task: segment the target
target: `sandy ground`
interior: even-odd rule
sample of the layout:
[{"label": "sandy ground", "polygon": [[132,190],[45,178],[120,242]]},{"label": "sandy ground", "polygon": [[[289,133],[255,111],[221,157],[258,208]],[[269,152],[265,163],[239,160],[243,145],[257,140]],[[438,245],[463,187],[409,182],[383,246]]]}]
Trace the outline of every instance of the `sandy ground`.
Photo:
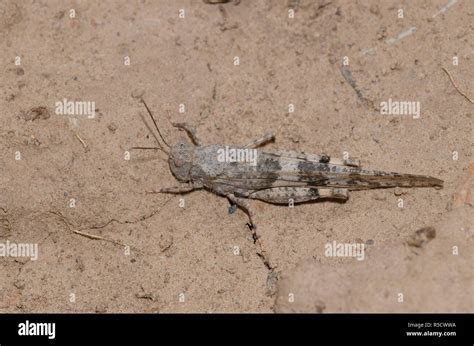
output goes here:
[{"label": "sandy ground", "polygon": [[[415,311],[474,311],[472,190],[473,104],[457,91],[442,67],[447,68],[460,91],[474,99],[474,1],[460,0],[446,7],[448,0],[412,1],[235,1],[224,4],[206,4],[201,1],[4,1],[0,2],[0,149],[0,241],[38,244],[39,258],[35,262],[25,257],[0,257],[0,312],[128,312]],[[124,154],[132,145],[154,146],[153,138],[138,115],[145,112],[138,98],[144,96],[170,143],[182,136],[165,118],[192,123],[205,143],[238,144],[273,130],[277,140],[266,149],[286,149],[342,157],[344,152],[361,160],[364,167],[434,176],[444,180],[444,189],[394,189],[353,192],[346,203],[310,203],[291,208],[255,202],[256,221],[265,253],[254,243],[243,211],[228,215],[228,200],[200,190],[181,197],[146,193],[151,190],[177,185],[161,153],[150,151],[132,152],[128,161]],[[325,243],[368,243],[366,260],[325,256]],[[404,115],[381,115],[380,103],[389,99],[421,102],[421,118]],[[95,117],[56,114],[56,102],[64,99],[95,102]],[[433,226],[435,233],[416,241],[416,230]],[[294,9],[295,18],[288,18],[288,9]],[[185,104],[185,113],[179,113],[180,104]],[[345,56],[350,64],[342,67]]]}]

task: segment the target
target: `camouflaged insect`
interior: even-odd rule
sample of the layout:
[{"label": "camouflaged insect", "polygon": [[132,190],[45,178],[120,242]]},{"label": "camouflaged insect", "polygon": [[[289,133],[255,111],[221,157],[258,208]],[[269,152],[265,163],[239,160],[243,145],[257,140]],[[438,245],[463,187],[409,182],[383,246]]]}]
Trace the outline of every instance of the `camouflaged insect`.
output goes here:
[{"label": "camouflaged insect", "polygon": [[253,220],[253,214],[248,200],[255,199],[274,204],[300,203],[323,199],[336,200],[347,200],[349,191],[380,188],[401,187],[441,187],[444,181],[428,176],[396,173],[362,169],[358,160],[332,158],[327,155],[315,155],[289,151],[278,151],[272,152],[255,149],[274,139],[274,134],[268,134],[245,145],[231,148],[237,150],[254,149],[256,153],[256,165],[245,162],[227,162],[217,159],[223,150],[227,150],[229,146],[219,145],[202,145],[198,139],[193,128],[185,123],[172,124],[176,127],[185,130],[191,140],[182,139],[175,145],[170,147],[162,136],[147,105],[143,102],[149,113],[162,140],[169,150],[165,149],[159,142],[158,137],[154,135],[160,148],[140,148],[144,149],[158,149],[164,151],[169,157],[169,164],[171,172],[182,185],[178,187],[163,188],[158,192],[179,194],[201,189],[205,189],[218,195],[227,197],[231,203],[230,213],[238,206],[248,214],[251,227],[255,227]]}]

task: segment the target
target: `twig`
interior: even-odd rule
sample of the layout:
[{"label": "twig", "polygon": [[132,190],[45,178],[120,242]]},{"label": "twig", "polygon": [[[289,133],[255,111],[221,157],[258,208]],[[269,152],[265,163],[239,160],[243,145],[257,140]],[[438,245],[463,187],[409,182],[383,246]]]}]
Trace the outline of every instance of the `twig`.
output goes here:
[{"label": "twig", "polygon": [[398,34],[396,37],[386,40],[386,43],[390,45],[395,43],[408,36],[411,35],[417,31],[417,29],[416,27],[412,27]]},{"label": "twig", "polygon": [[[135,220],[129,220],[121,221],[114,218],[102,225],[95,225],[78,229],[73,229],[64,215],[63,215],[58,211],[50,210],[49,213],[53,214],[59,217],[71,232],[88,238],[94,240],[100,240],[112,243],[123,247],[128,246],[121,242],[105,238],[104,237],[84,232],[84,230],[91,229],[100,229],[104,228],[110,224],[115,222],[121,224],[132,224],[136,223],[141,222],[155,215],[161,211],[163,207],[165,207],[172,198],[174,196],[171,196],[156,210]],[[130,246],[133,250],[139,253],[143,252],[131,246]]]},{"label": "twig", "polygon": [[79,141],[80,141],[84,148],[85,152],[89,151],[88,145],[86,143],[75,131],[74,133],[75,135]]},{"label": "twig", "polygon": [[447,74],[450,79],[451,82],[457,91],[463,96],[471,103],[474,104],[474,100],[473,100],[469,97],[462,91],[459,88],[449,72],[446,68],[442,67],[443,71]]},{"label": "twig", "polygon": [[445,12],[452,6],[458,2],[458,0],[450,0],[447,5],[443,6],[439,11],[432,15],[432,18],[434,18],[440,14]]},{"label": "twig", "polygon": [[73,231],[69,223],[66,219],[60,212],[52,210],[50,210],[49,213],[53,214],[59,217],[68,228],[71,231]]},{"label": "twig", "polygon": [[81,235],[90,239],[97,240],[101,240],[116,244],[122,246],[126,246],[120,242],[112,240],[96,235],[94,235],[80,231],[81,230],[72,230],[72,232],[76,234]]},{"label": "twig", "polygon": [[341,66],[341,73],[344,78],[348,83],[354,90],[356,94],[360,101],[361,101],[366,105],[372,108],[374,108],[373,101],[364,96],[362,92],[357,85],[357,84],[353,77],[351,72],[348,68],[343,66],[342,68]]},{"label": "twig", "polygon": [[[70,231],[74,233],[88,238],[94,240],[100,240],[108,242],[123,247],[127,246],[126,245],[118,241],[113,240],[109,239],[96,235],[91,234],[84,232],[81,230],[77,230],[73,229],[67,220],[60,212],[51,210],[50,213],[60,217],[60,218]],[[137,252],[141,253],[141,251],[134,249]]]}]

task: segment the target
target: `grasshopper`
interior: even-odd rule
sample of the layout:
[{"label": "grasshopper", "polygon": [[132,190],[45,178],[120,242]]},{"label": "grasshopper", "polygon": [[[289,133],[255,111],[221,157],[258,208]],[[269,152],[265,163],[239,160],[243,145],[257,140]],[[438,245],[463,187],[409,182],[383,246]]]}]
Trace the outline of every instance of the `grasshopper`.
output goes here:
[{"label": "grasshopper", "polygon": [[162,141],[163,145],[142,116],[144,122],[157,141],[158,147],[135,147],[131,149],[157,149],[168,155],[169,166],[173,175],[182,185],[174,187],[162,188],[157,192],[176,194],[188,193],[195,190],[204,189],[221,196],[227,197],[230,203],[229,213],[234,212],[238,206],[248,215],[250,228],[255,230],[254,216],[249,201],[255,199],[274,204],[286,205],[321,200],[344,201],[348,199],[348,191],[381,188],[406,187],[442,187],[443,181],[435,177],[362,169],[358,159],[337,159],[324,154],[316,155],[293,151],[279,151],[271,152],[256,149],[276,139],[272,132],[246,144],[230,148],[236,153],[254,150],[255,158],[254,163],[219,160],[222,153],[229,150],[229,146],[217,145],[203,145],[196,135],[195,129],[187,123],[172,123],[173,126],[186,132],[190,140],[182,138],[172,147],[164,139],[148,106],[142,98],[142,101]]}]

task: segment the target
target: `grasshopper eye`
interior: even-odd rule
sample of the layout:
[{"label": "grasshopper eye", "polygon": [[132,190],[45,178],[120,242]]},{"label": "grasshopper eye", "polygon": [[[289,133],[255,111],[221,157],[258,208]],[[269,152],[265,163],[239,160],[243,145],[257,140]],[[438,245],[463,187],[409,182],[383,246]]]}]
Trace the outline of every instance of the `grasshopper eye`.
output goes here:
[{"label": "grasshopper eye", "polygon": [[174,160],[175,165],[178,167],[179,167],[183,166],[185,162],[181,159],[178,159]]},{"label": "grasshopper eye", "polygon": [[180,149],[183,149],[185,147],[184,143],[180,143],[179,145]]}]

